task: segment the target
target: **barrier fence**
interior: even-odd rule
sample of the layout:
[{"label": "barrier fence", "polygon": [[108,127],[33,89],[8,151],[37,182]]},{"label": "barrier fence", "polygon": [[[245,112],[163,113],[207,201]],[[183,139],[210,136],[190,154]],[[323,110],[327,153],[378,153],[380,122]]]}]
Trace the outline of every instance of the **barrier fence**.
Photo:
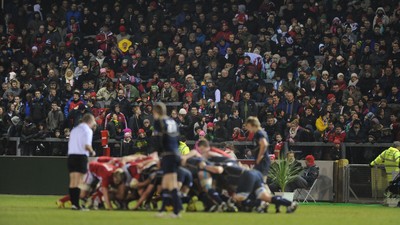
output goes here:
[{"label": "barrier fence", "polygon": [[[55,138],[33,139],[26,141],[19,137],[0,138],[0,155],[17,155],[15,156],[27,155],[26,152],[21,151],[21,148],[28,146],[34,148],[30,155],[47,156],[61,156],[66,155],[68,139]],[[355,164],[365,164],[370,162],[384,150],[393,145],[390,143],[341,143],[340,148],[339,158],[349,160],[350,163]],[[298,158],[304,158],[305,155],[312,154],[318,159],[323,160],[336,160],[337,158],[326,158],[325,155],[334,147],[334,143],[316,142],[299,142],[293,143],[285,142],[281,154],[283,158],[288,151],[294,151]],[[254,149],[254,143],[250,141],[245,141],[241,142],[235,141],[228,141],[224,142],[212,143],[212,145],[221,148],[227,147],[234,150],[238,158],[246,158],[245,155],[246,151]],[[109,139],[109,145],[113,156],[122,156],[123,140]],[[102,155],[103,152],[100,140],[94,140],[93,145],[98,155]],[[196,141],[186,141],[187,145],[192,149],[195,145]],[[273,146],[270,146],[270,152],[273,152]]]},{"label": "barrier fence", "polygon": [[387,194],[386,189],[389,185],[389,182],[397,175],[397,171],[398,167],[390,167],[376,166],[372,168],[368,165],[364,164],[349,164],[344,168],[345,172],[344,193],[345,198],[344,199],[345,202],[356,203],[375,203],[379,204],[383,203],[385,199]]}]

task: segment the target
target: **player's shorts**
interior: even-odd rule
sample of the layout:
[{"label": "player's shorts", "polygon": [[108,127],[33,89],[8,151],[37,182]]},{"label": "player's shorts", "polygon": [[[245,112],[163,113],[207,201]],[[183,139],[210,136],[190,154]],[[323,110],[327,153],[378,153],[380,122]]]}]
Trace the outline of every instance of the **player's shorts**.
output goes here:
[{"label": "player's shorts", "polygon": [[256,170],[258,170],[263,176],[267,176],[270,168],[270,162],[268,156],[269,158],[268,154],[266,154],[259,164],[255,165],[253,169]]},{"label": "player's shorts", "polygon": [[83,174],[87,173],[88,167],[88,157],[85,155],[78,155],[70,154],[72,155],[68,155],[68,161],[67,159],[68,165],[68,169],[70,173],[74,172],[78,172]]},{"label": "player's shorts", "polygon": [[256,192],[263,188],[263,178],[262,174],[258,171],[254,170],[250,170],[246,171],[241,175],[239,185],[238,185],[236,193],[246,198],[248,198],[250,194],[255,193],[257,196],[258,194],[254,192]]},{"label": "player's shorts", "polygon": [[179,155],[174,155],[174,154],[172,155],[167,155],[162,157],[161,162],[161,170],[162,170],[164,174],[173,173],[177,173],[179,168],[181,159]]},{"label": "player's shorts", "polygon": [[182,186],[192,187],[193,183],[193,178],[191,173],[188,169],[181,167],[179,167],[178,172],[178,182],[182,183]]}]

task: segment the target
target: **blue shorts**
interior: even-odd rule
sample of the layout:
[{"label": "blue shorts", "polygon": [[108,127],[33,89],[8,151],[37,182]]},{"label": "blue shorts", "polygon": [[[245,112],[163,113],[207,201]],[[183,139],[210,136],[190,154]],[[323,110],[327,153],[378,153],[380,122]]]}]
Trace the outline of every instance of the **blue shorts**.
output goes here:
[{"label": "blue shorts", "polygon": [[246,171],[241,175],[239,184],[235,193],[245,196],[246,198],[252,194],[257,194],[256,192],[264,187],[262,174],[259,171],[255,170],[250,170]]},{"label": "blue shorts", "polygon": [[264,156],[264,157],[259,164],[256,164],[253,169],[259,171],[263,176],[267,176],[269,172],[270,166],[270,162],[268,154]]},{"label": "blue shorts", "polygon": [[163,156],[161,160],[161,170],[162,170],[164,174],[173,173],[177,173],[179,168],[181,159],[179,155],[165,155],[167,156]]},{"label": "blue shorts", "polygon": [[182,183],[182,186],[192,187],[193,183],[193,178],[191,173],[188,169],[181,167],[179,167],[178,172],[178,182]]}]

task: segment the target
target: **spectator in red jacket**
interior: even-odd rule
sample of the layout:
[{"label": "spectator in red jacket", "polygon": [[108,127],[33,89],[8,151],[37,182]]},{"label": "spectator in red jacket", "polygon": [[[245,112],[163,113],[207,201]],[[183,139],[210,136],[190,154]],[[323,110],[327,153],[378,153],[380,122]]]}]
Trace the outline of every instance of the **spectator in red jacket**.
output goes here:
[{"label": "spectator in red jacket", "polygon": [[340,143],[342,143],[344,142],[346,137],[346,133],[345,132],[341,126],[336,126],[335,128],[335,132],[331,132],[328,137],[328,141],[334,143],[338,141],[340,141]]}]

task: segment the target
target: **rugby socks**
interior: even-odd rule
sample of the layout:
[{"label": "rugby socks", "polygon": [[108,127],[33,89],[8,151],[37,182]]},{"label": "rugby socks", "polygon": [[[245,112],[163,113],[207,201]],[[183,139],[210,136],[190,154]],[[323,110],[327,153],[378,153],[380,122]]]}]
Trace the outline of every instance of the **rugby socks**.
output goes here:
[{"label": "rugby socks", "polygon": [[219,193],[213,189],[209,189],[208,192],[208,194],[210,197],[212,199],[219,205],[223,202],[219,195]]},{"label": "rugby socks", "polygon": [[177,189],[175,189],[171,191],[171,195],[174,213],[174,214],[178,215],[179,213],[183,208],[182,207],[182,203],[178,193]]},{"label": "rugby socks", "polygon": [[68,201],[70,201],[70,196],[68,195],[66,195],[58,200],[63,203],[64,203]]},{"label": "rugby socks", "polygon": [[170,202],[171,195],[170,195],[168,190],[167,189],[163,189],[161,192],[162,204],[160,211],[161,212],[165,212],[166,210],[166,206],[168,206]]},{"label": "rugby socks", "polygon": [[69,188],[69,192],[70,198],[72,205],[73,205],[77,208],[79,209],[81,208],[79,204],[80,189],[78,188]]},{"label": "rugby socks", "polygon": [[191,197],[189,196],[181,196],[181,199],[182,203],[189,203],[191,199]]},{"label": "rugby socks", "polygon": [[272,196],[271,203],[272,203],[276,205],[290,206],[292,203],[292,202],[288,200],[283,198],[280,196],[274,196],[273,198]]},{"label": "rugby socks", "polygon": [[260,205],[261,204],[261,200],[257,199],[256,200],[252,199],[247,199],[241,203],[243,204],[241,205],[246,206],[252,208]]}]

